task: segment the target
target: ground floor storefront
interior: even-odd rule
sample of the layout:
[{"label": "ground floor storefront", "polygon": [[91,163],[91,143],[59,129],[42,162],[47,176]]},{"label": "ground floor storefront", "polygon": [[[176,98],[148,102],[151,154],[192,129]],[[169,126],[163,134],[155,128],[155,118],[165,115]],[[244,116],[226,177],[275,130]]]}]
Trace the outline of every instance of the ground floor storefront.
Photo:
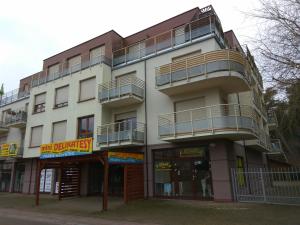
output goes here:
[{"label": "ground floor storefront", "polygon": [[23,192],[24,177],[25,171],[25,162],[24,160],[12,159],[8,159],[0,161],[0,192],[14,192],[19,193]]}]

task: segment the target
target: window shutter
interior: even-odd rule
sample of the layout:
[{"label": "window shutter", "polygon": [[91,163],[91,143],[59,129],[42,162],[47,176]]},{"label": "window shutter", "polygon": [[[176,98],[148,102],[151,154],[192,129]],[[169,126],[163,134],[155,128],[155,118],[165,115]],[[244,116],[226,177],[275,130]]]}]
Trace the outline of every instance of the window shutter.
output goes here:
[{"label": "window shutter", "polygon": [[31,141],[30,146],[34,147],[36,146],[40,146],[42,143],[42,136],[43,126],[39,126],[37,127],[32,127],[31,134]]},{"label": "window shutter", "polygon": [[87,80],[84,80],[80,82],[80,98],[79,100],[81,101],[93,98],[95,97],[96,85],[96,81],[95,77]]},{"label": "window shutter", "polygon": [[59,64],[55,64],[55,65],[49,67],[48,72],[49,75],[57,75],[59,72]]},{"label": "window shutter", "polygon": [[[175,111],[180,113],[178,113],[176,114],[176,118],[177,122],[184,121],[188,121],[191,119],[191,115],[189,111],[181,112],[180,111],[188,110],[190,109],[194,109],[202,107],[206,106],[205,105],[204,97],[200,97],[202,98],[197,98],[184,101],[176,102],[175,105]],[[204,110],[197,110],[192,112],[193,114],[193,118],[196,119],[196,118],[200,119],[204,117],[206,117],[207,113],[206,114],[206,109],[202,109]]]},{"label": "window shutter", "polygon": [[76,68],[78,67],[79,69],[81,62],[81,56],[79,55],[74,57],[73,57],[68,60],[68,63],[69,67],[71,70]]},{"label": "window shutter", "polygon": [[68,121],[63,121],[59,122],[53,123],[52,140],[52,142],[57,142],[65,140],[66,136],[67,122]]},{"label": "window shutter", "polygon": [[131,111],[133,112],[130,112],[118,114],[115,116],[116,121],[125,120],[131,118],[136,118],[136,111]]},{"label": "window shutter", "polygon": [[46,93],[44,93],[42,94],[36,95],[35,98],[35,105],[41,104],[46,102],[45,101]]},{"label": "window shutter", "polygon": [[99,57],[104,55],[105,51],[105,46],[103,46],[95,48],[90,51],[90,59],[92,59],[99,58]]},{"label": "window shutter", "polygon": [[65,87],[58,88],[56,89],[55,104],[56,105],[64,103],[67,103],[68,102],[68,98],[69,86],[65,86]]}]

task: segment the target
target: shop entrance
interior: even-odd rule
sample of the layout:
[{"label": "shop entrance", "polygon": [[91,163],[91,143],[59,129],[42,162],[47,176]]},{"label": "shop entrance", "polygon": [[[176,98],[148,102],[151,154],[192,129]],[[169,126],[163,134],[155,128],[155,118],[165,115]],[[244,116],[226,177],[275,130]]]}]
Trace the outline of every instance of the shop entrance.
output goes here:
[{"label": "shop entrance", "polygon": [[159,197],[176,198],[206,199],[207,200],[212,199],[213,195],[212,194],[211,176],[208,153],[205,148],[185,148],[183,149],[161,150],[154,152],[155,187],[155,196]]},{"label": "shop entrance", "polygon": [[12,164],[13,163],[0,163],[0,192],[9,192],[10,184],[11,180]]},{"label": "shop entrance", "polygon": [[16,164],[16,168],[14,184],[14,192],[16,192],[21,193],[23,188],[23,184],[25,169],[25,165],[21,163],[17,163],[19,164]]}]

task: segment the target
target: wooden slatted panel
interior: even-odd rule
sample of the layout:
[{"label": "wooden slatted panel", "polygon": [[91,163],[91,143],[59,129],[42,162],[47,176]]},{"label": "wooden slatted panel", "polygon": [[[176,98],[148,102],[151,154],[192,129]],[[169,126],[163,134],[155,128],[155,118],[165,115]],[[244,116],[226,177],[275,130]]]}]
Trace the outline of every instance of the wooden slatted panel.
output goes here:
[{"label": "wooden slatted panel", "polygon": [[216,51],[214,52],[210,52],[205,54],[205,59],[206,63],[209,62],[217,61],[222,60],[227,60],[228,58],[228,51]]},{"label": "wooden slatted panel", "polygon": [[178,71],[180,70],[184,70],[186,67],[186,60],[182,60],[175,62],[171,64],[172,66],[172,72]]},{"label": "wooden slatted panel", "polygon": [[229,58],[230,60],[235,61],[243,65],[244,65],[244,59],[239,52],[230,51],[229,54]]},{"label": "wooden slatted panel", "polygon": [[164,65],[160,67],[159,67],[158,71],[158,75],[163,74],[165,74],[170,73],[171,69],[171,64],[167,64],[165,65]]},{"label": "wooden slatted panel", "polygon": [[143,172],[144,174],[144,169],[143,164],[134,164],[130,165],[125,165],[124,172],[124,201],[127,202],[133,200],[139,199],[143,199],[144,197],[144,177]]},{"label": "wooden slatted panel", "polygon": [[63,166],[61,175],[60,194],[60,198],[64,198],[78,196],[80,195],[80,168],[77,166],[72,166],[70,167],[64,167]]},{"label": "wooden slatted panel", "polygon": [[187,66],[190,68],[191,67],[197,66],[205,63],[204,58],[205,60],[204,54],[199,54],[197,55],[196,55],[192,57],[188,58],[187,62]]}]

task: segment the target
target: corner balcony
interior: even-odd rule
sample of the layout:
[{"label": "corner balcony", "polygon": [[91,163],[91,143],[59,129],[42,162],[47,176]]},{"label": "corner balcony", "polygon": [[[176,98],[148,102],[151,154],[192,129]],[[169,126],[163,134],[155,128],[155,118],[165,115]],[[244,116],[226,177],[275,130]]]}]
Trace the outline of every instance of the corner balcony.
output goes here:
[{"label": "corner balcony", "polygon": [[219,105],[215,105],[175,112],[162,115],[159,116],[158,127],[158,133],[161,140],[173,142],[178,141],[198,139],[203,139],[224,138],[232,140],[253,139],[257,138],[258,132],[257,133],[258,128],[254,108],[248,105],[228,104],[221,104]]},{"label": "corner balcony", "polygon": [[267,133],[262,129],[261,128],[258,132],[258,138],[253,140],[247,140],[245,141],[245,145],[250,148],[263,152],[268,151],[271,149],[270,139]]},{"label": "corner balcony", "polygon": [[131,105],[140,103],[144,101],[144,81],[136,77],[129,77],[129,78],[114,80],[99,85],[99,96],[98,96],[100,104],[106,105],[112,107],[117,107]]},{"label": "corner balcony", "polygon": [[18,109],[9,111],[6,115],[5,122],[7,126],[7,127],[24,128],[26,127],[27,119],[27,112],[22,108]]},{"label": "corner balcony", "polygon": [[132,146],[143,146],[145,142],[145,124],[143,123],[132,121],[124,121],[122,122],[112,123],[101,126],[98,127],[97,132],[97,143],[99,144],[100,148],[114,148]]},{"label": "corner balcony", "polygon": [[202,89],[206,89],[218,87],[227,93],[247,91],[250,90],[250,74],[247,70],[247,62],[241,53],[230,50],[219,50],[201,54],[200,54],[168,64],[156,68],[156,86],[158,90],[168,95],[172,95],[185,93],[188,91],[198,91]]},{"label": "corner balcony", "polygon": [[0,134],[7,133],[8,132],[8,128],[6,124],[2,121],[0,121]]}]

